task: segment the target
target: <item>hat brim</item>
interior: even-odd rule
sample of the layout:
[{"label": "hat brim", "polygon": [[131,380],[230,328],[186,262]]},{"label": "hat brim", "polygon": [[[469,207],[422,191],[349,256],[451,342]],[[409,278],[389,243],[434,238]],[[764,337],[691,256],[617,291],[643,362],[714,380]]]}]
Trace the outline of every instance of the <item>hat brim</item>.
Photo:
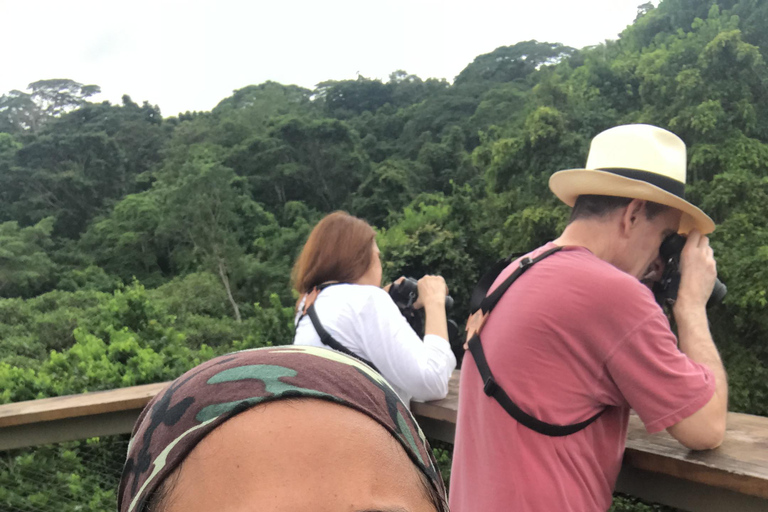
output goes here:
[{"label": "hat brim", "polygon": [[687,201],[652,184],[642,181],[624,177],[605,171],[582,169],[572,169],[556,172],[550,177],[549,184],[551,191],[564,203],[572,207],[579,195],[602,195],[632,198],[650,201],[669,206],[683,212],[678,232],[682,234],[686,234],[696,227],[704,236],[714,231],[715,227],[714,221],[701,210]]}]

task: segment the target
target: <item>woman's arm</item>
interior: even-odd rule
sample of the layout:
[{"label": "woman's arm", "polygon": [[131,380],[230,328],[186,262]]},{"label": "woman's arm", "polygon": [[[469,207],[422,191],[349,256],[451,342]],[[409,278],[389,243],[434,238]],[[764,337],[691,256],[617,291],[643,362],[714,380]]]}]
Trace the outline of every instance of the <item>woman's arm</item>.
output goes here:
[{"label": "woman's arm", "polygon": [[[449,379],[456,365],[456,360],[447,340],[447,327],[445,317],[445,296],[444,291],[440,309],[432,305],[427,312],[427,327],[424,341],[415,333],[389,296],[382,290],[377,290],[360,312],[360,326],[365,353],[390,383],[412,395],[414,399],[421,401],[433,400],[443,398],[447,395]],[[437,325],[430,329],[429,325],[438,323],[442,313],[442,335],[438,333],[441,328]],[[438,300],[429,300],[424,304],[433,304]]]}]

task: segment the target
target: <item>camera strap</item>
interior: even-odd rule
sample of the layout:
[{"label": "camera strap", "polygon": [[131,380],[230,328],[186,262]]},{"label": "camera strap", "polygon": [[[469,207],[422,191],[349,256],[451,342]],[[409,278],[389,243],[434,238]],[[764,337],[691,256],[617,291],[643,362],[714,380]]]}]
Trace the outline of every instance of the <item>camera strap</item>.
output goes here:
[{"label": "camera strap", "polygon": [[[331,348],[354,358],[368,365],[376,371],[380,373],[376,366],[370,361],[356,354],[338,341],[325,329],[321,323],[315,308],[315,301],[308,307],[304,316],[308,315],[322,343]],[[342,283],[326,283],[317,287],[318,293],[330,286]]]},{"label": "camera strap", "polygon": [[[468,348],[472,355],[483,383],[483,389],[486,396],[493,398],[511,417],[524,426],[534,431],[547,436],[556,437],[566,436],[582,430],[595,421],[606,410],[604,409],[585,421],[569,425],[556,425],[544,422],[524,412],[509,396],[502,387],[498,385],[489,366],[482,347],[480,336],[480,330],[484,321],[510,286],[525,272],[536,263],[562,249],[564,247],[556,247],[546,251],[535,258],[526,257],[521,260],[518,266],[507,279],[494,290],[492,294],[486,296],[488,290],[502,269],[496,270],[499,263],[485,275],[473,293],[473,298],[480,292],[485,297],[474,307],[472,313],[478,313],[483,316],[479,326],[468,342]],[[497,275],[489,279],[489,275],[495,270]]]}]

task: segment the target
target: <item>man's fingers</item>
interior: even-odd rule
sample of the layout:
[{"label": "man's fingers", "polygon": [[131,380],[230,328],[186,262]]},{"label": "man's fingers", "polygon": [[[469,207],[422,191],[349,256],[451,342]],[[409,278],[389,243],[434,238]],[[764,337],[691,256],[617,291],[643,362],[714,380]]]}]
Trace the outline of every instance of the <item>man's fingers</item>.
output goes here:
[{"label": "man's fingers", "polygon": [[687,243],[691,243],[690,244],[695,247],[698,247],[699,243],[700,243],[701,235],[700,231],[697,229],[693,229],[688,233],[687,238]]}]

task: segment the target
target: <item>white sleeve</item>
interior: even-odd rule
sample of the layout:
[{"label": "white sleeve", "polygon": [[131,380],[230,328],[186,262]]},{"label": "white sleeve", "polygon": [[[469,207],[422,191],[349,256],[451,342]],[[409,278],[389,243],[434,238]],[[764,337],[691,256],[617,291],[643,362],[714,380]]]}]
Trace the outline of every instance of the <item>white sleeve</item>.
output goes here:
[{"label": "white sleeve", "polygon": [[367,303],[362,307],[360,317],[364,348],[369,358],[391,384],[409,393],[415,400],[424,401],[440,399],[447,396],[449,379],[456,366],[456,360],[447,340],[437,335],[427,335],[423,341],[415,333],[389,296],[384,290],[379,289],[370,295]]}]

